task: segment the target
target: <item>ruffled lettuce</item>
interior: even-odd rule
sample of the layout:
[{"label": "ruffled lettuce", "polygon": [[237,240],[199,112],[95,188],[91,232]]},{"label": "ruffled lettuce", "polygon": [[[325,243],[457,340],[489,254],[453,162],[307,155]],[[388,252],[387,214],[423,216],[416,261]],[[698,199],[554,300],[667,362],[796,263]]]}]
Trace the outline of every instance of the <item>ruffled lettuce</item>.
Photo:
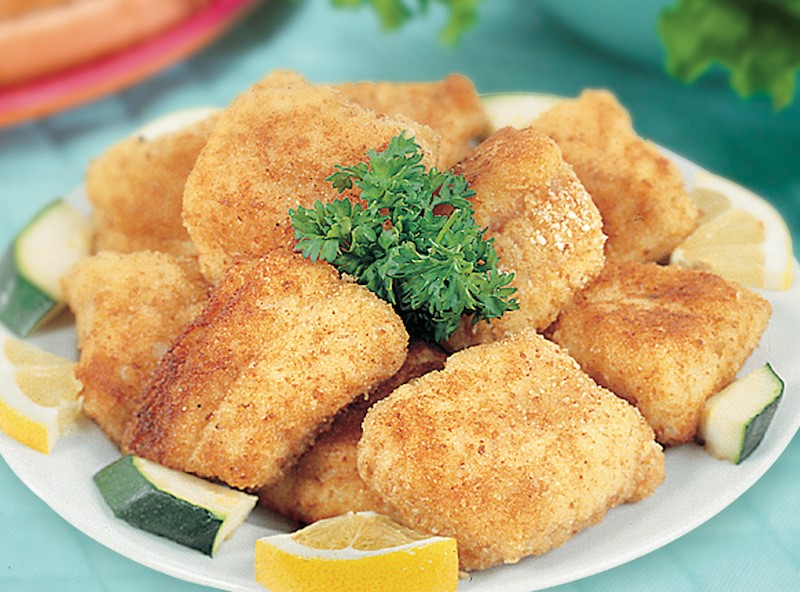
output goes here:
[{"label": "ruffled lettuce", "polygon": [[664,9],[659,18],[658,28],[667,53],[666,70],[678,79],[687,82],[693,82],[717,63],[730,72],[730,86],[744,99],[762,92],[771,98],[777,110],[792,104],[796,91],[797,72],[800,67],[800,0],[679,0],[674,6]]}]

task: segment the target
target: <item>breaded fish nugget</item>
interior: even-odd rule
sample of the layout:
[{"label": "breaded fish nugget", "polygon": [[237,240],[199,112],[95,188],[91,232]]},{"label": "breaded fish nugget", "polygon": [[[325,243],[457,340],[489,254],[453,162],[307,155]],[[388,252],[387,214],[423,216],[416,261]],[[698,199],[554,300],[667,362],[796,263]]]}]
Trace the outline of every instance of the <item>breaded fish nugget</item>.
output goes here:
[{"label": "breaded fish nugget", "polygon": [[639,137],[633,129],[630,116],[610,92],[601,90],[586,90],[576,99],[560,101],[533,121],[532,125],[554,139],[599,208],[608,240],[606,247],[606,258],[615,261],[659,261],[666,257],[695,227],[700,215],[688,196],[680,171],[654,144]]},{"label": "breaded fish nugget", "polygon": [[85,259],[77,264],[67,273],[62,282],[66,299],[74,314],[80,354],[75,374],[82,382],[83,409],[115,443],[119,443],[126,426],[141,399],[156,366],[173,341],[201,310],[207,298],[207,285],[198,268],[195,258],[179,258],[165,253],[141,251],[129,254],[104,252]]},{"label": "breaded fish nugget", "polygon": [[[311,85],[297,74],[279,71],[271,74],[235,99],[222,113],[186,184],[183,214],[188,231],[198,250],[202,272],[213,284],[221,278],[225,269],[236,257],[258,256],[276,247],[291,248],[294,242],[288,211],[299,206],[310,207],[316,200],[331,201],[340,196],[326,179],[335,171],[335,164],[350,165],[363,161],[368,149],[383,150],[394,136],[406,131],[415,137],[426,155],[424,161],[429,167],[437,162],[439,136],[428,127],[410,120],[383,116],[352,103],[331,87]],[[359,190],[354,189],[344,195],[357,195]]]},{"label": "breaded fish nugget", "polygon": [[139,133],[124,139],[113,145],[90,163],[86,176],[86,193],[92,207],[93,226],[95,230],[94,247],[96,251],[109,250],[123,252],[154,250],[180,255],[194,255],[196,251],[182,222],[183,193],[186,180],[202,148],[208,140],[216,119],[213,114],[184,128],[153,137]]},{"label": "breaded fish nugget", "polygon": [[694,440],[705,400],[730,382],[757,345],[772,312],[768,301],[753,292],[706,272],[657,265],[630,263],[612,264],[563,311],[552,332],[552,339],[563,346],[597,382],[636,405],[654,429],[658,440],[665,445],[676,445]]},{"label": "breaded fish nugget", "polygon": [[391,306],[362,286],[341,279],[332,265],[313,263],[287,250],[275,250],[261,258],[242,260],[229,267],[222,282],[215,287],[204,311],[178,338],[155,371],[154,378],[123,439],[123,449],[177,469],[220,480],[238,488],[258,488],[276,480],[291,463],[310,446],[318,433],[340,410],[394,374],[404,362],[409,335]]},{"label": "breaded fish nugget", "polygon": [[421,531],[456,537],[462,569],[482,569],[499,563],[513,563],[530,554],[539,555],[560,545],[582,529],[600,521],[611,507],[648,497],[663,479],[664,463],[662,448],[654,441],[653,432],[635,408],[594,383],[563,350],[534,331],[524,331],[493,343],[474,346],[451,355],[442,371],[432,372],[400,387],[369,410],[363,424],[363,435],[358,448],[358,465],[361,476],[395,510],[405,524]]},{"label": "breaded fish nugget", "polygon": [[348,99],[377,112],[389,115],[403,115],[429,126],[441,135],[440,168],[449,169],[470,152],[477,140],[485,137],[490,132],[490,122],[473,84],[469,79],[459,74],[450,74],[441,81],[417,83],[367,82],[344,83],[336,86]]},{"label": "breaded fish nugget", "polygon": [[446,357],[445,352],[438,347],[419,341],[411,342],[406,360],[397,373],[370,392],[368,397],[359,399],[339,414],[333,422],[329,430],[321,434],[314,444],[279,481],[258,491],[261,504],[297,521],[307,523],[353,511],[363,511],[370,510],[389,515],[393,512],[363,481],[358,474],[356,459],[356,448],[361,436],[361,423],[369,407],[387,396],[398,386],[430,371],[442,368]]},{"label": "breaded fish nugget", "polygon": [[512,271],[520,308],[488,323],[473,324],[466,318],[448,342],[449,349],[459,349],[472,344],[496,340],[507,333],[528,328],[543,330],[554,321],[560,309],[571,300],[573,294],[599,273],[604,263],[602,221],[597,208],[553,141],[537,130],[505,128],[495,132],[455,169],[465,176],[476,194],[472,199],[477,224],[488,227],[487,237],[493,238],[502,271]]}]

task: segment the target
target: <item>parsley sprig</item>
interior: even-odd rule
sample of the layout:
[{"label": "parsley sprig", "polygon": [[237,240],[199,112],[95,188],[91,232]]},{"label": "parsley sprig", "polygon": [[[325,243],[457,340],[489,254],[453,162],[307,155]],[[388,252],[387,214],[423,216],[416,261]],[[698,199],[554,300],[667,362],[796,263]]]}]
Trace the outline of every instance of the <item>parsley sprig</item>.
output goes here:
[{"label": "parsley sprig", "polygon": [[332,6],[339,8],[357,8],[363,5],[370,6],[378,17],[381,27],[387,31],[397,30],[407,23],[411,19],[423,16],[430,12],[430,5],[434,2],[442,7],[447,12],[447,20],[440,32],[440,38],[447,46],[455,46],[469,29],[475,25],[478,19],[478,6],[482,0],[415,0],[350,0],[332,0]]},{"label": "parsley sprig", "polygon": [[367,151],[368,161],[350,166],[336,165],[336,172],[326,179],[340,194],[354,187],[361,189],[361,201],[344,198],[325,203],[318,201],[310,208],[299,207],[289,212],[297,243],[295,248],[312,261],[323,260],[330,262],[342,273],[350,275],[381,298],[392,304],[403,319],[411,335],[425,340],[438,342],[451,336],[463,315],[471,315],[474,323],[499,317],[518,306],[511,283],[514,274],[498,271],[498,256],[491,240],[485,237],[486,230],[475,223],[470,197],[474,194],[462,175],[423,167],[421,149],[414,138],[401,134],[392,139],[385,151]]}]

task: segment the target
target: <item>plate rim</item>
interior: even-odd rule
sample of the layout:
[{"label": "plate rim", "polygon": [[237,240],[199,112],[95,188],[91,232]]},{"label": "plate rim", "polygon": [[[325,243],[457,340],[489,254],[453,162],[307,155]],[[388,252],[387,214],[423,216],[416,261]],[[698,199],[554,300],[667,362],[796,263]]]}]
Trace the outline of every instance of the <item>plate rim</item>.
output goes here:
[{"label": "plate rim", "polygon": [[[536,563],[548,562],[548,557],[568,556],[572,549],[588,538],[607,521],[624,522],[627,515],[661,503],[657,489],[654,495],[635,504],[613,508],[601,523],[579,533],[564,545],[541,556],[527,558],[513,566],[499,566],[471,574],[470,579],[459,582],[459,590],[476,592],[501,589],[492,587],[492,581],[501,582],[503,592],[530,592],[583,579],[619,566],[644,556],[682,537],[717,515],[740,497],[762,478],[784,452],[800,428],[800,412],[784,421],[790,422],[789,427],[779,433],[768,432],[770,446],[762,449],[762,455],[747,465],[718,465],[724,468],[723,473],[735,476],[726,493],[685,522],[669,521],[658,536],[621,554],[609,556],[605,560],[584,565],[573,563],[570,572],[531,581],[530,576],[536,574]],[[98,493],[92,502],[105,518],[99,526],[87,530],[84,519],[76,516],[74,507],[66,500],[53,495],[26,465],[37,454],[0,433],[0,455],[23,484],[63,519],[100,544],[137,563],[170,576],[193,583],[238,592],[262,590],[252,576],[252,559],[241,568],[244,578],[235,579],[198,573],[195,568],[166,559],[160,548],[166,545],[180,558],[188,556],[193,567],[198,563],[193,551],[181,548],[165,539],[153,544],[153,535],[136,530],[114,517],[101,504]],[[800,265],[793,254],[794,280],[791,288],[786,294],[757,290],[769,300],[785,301],[789,311],[800,319]],[[265,529],[287,527],[291,522],[275,516],[265,518],[262,512],[243,525],[247,533],[237,539],[253,538],[252,528]],[[667,471],[685,456],[708,458],[699,446],[690,444],[666,452]],[[687,183],[691,184],[690,173],[705,169],[672,151],[659,146],[664,155],[678,165]],[[120,453],[96,425],[86,419],[80,433],[90,438],[101,437],[106,444],[106,454]],[[240,557],[251,540],[234,542],[233,538],[222,545],[220,552],[225,553],[226,547],[233,547],[231,554]],[[77,203],[86,198],[80,186],[68,194],[67,199]],[[791,373],[792,387],[800,386],[800,369]],[[77,441],[72,435],[58,444],[66,449]],[[109,525],[112,531],[124,531],[125,537],[108,539]],[[800,363],[800,352],[788,355],[782,363],[791,364],[795,356]],[[49,458],[38,458],[43,463],[58,457],[60,448],[56,448]],[[139,545],[143,541],[150,548],[143,554]],[[782,402],[777,413],[789,414]],[[69,326],[60,329],[69,341]],[[47,334],[33,338],[47,343]],[[531,565],[530,569],[514,569],[519,565]],[[124,544],[129,539],[135,541],[136,545]],[[754,364],[752,355],[745,366]],[[488,579],[490,588],[482,582]],[[770,326],[776,323],[773,315]],[[209,561],[218,561],[219,555]]]}]

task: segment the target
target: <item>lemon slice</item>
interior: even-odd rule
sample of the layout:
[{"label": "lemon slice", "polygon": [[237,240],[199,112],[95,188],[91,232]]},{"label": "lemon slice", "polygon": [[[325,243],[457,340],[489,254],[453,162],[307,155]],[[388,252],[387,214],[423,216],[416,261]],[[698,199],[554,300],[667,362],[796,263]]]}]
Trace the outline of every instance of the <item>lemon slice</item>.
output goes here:
[{"label": "lemon slice", "polygon": [[5,358],[13,367],[34,366],[49,366],[72,362],[62,357],[46,351],[26,341],[19,339],[12,339],[10,338],[5,340],[3,350]]},{"label": "lemon slice", "polygon": [[81,408],[80,391],[81,385],[75,376],[75,364],[69,360],[46,352],[29,344],[13,339],[7,339],[4,344],[3,366],[0,370],[0,429],[17,441],[33,449],[46,454],[50,452],[56,441],[74,427]]},{"label": "lemon slice", "polygon": [[525,128],[538,116],[564,97],[542,93],[521,93],[500,93],[483,95],[482,100],[485,112],[489,120],[492,132],[504,127]]},{"label": "lemon slice", "polygon": [[394,592],[451,592],[457,590],[459,573],[456,542],[453,538],[430,536],[405,528],[385,516],[370,511],[346,514],[316,522],[294,533],[274,535],[257,540],[255,550],[255,575],[258,582],[272,592],[373,592],[390,590]]},{"label": "lemon slice", "polygon": [[134,134],[144,140],[150,141],[166,135],[180,131],[198,122],[208,118],[220,112],[220,108],[208,106],[202,107],[189,108],[165,114],[152,120],[141,127]]},{"label": "lemon slice", "polygon": [[716,273],[725,278],[750,287],[777,290],[787,290],[791,287],[794,261],[791,235],[785,222],[777,210],[764,199],[729,180],[703,170],[696,172],[693,189],[689,194],[703,214],[701,221],[697,228],[672,254],[670,263],[688,268],[702,269]]}]

